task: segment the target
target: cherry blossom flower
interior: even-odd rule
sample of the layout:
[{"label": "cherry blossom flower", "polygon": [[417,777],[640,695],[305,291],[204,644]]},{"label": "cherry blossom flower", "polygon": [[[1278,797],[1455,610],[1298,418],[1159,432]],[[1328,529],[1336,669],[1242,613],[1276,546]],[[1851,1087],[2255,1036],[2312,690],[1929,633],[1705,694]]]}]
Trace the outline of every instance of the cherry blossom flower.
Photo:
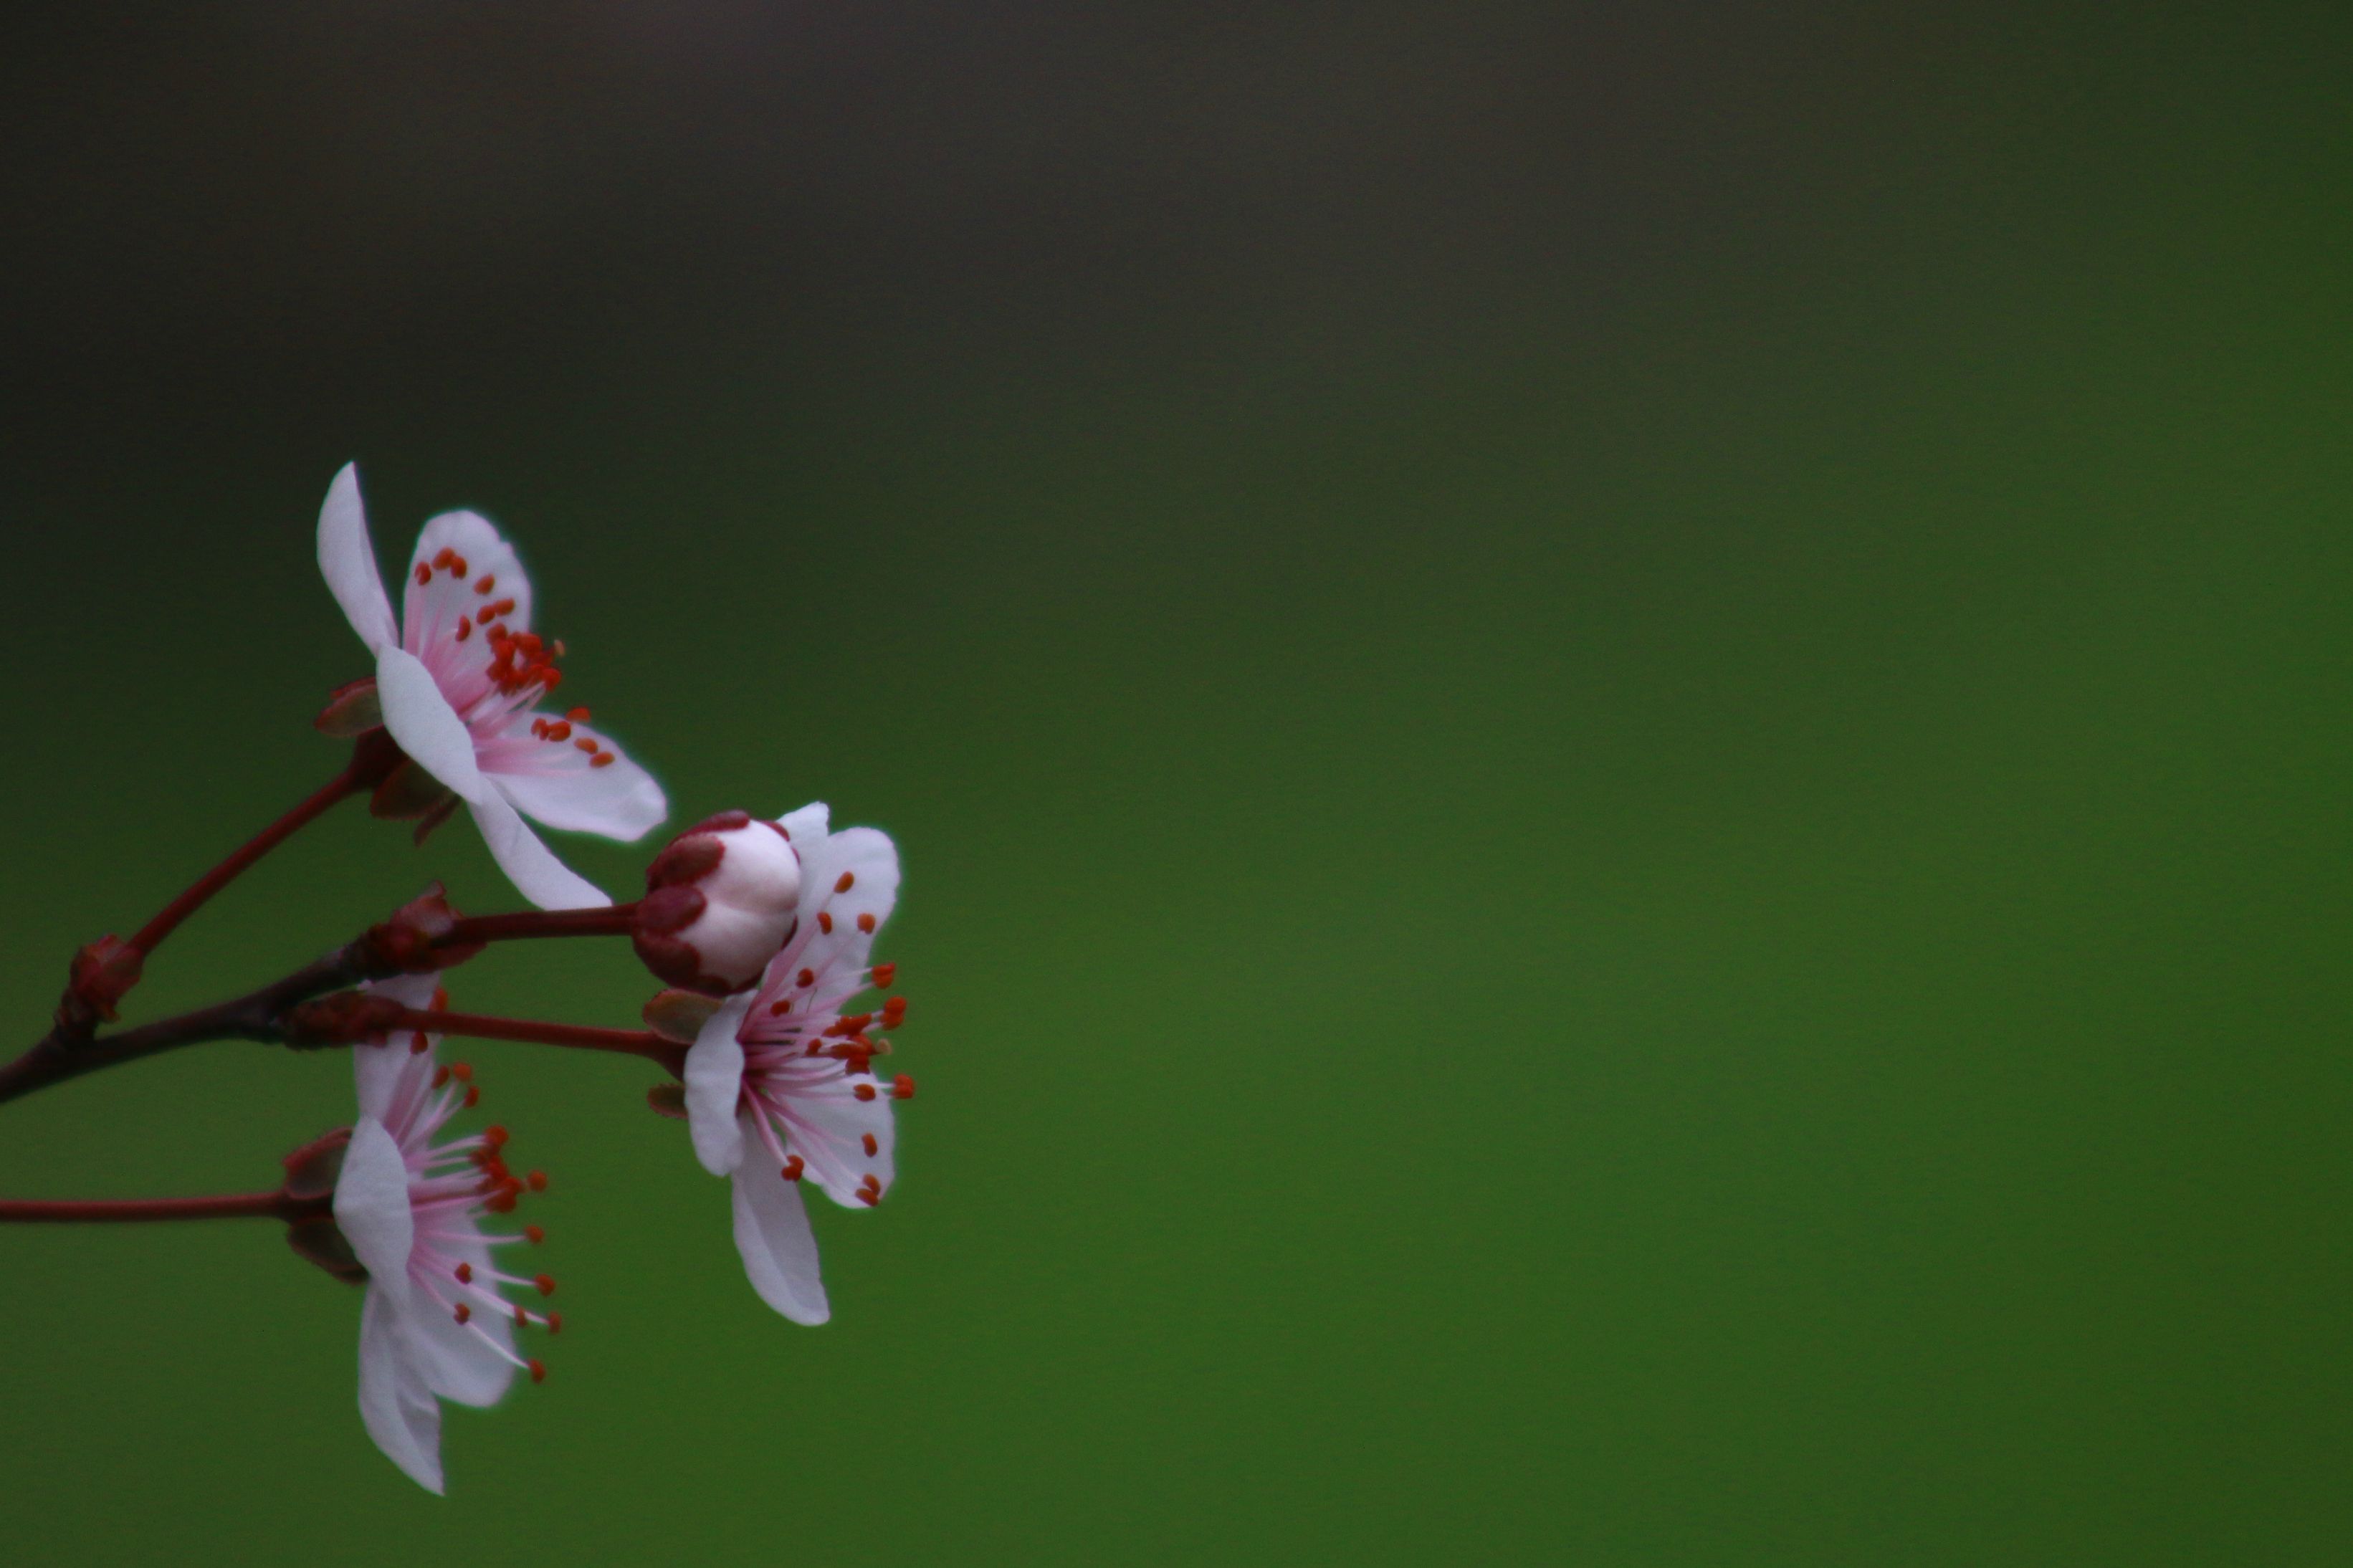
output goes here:
[{"label": "cherry blossom flower", "polygon": [[384,726],[406,756],[467,805],[498,863],[525,897],[544,909],[585,908],[611,901],[561,862],[522,819],[527,816],[552,827],[635,842],[667,816],[660,785],[587,723],[584,708],[559,717],[537,711],[563,678],[554,661],[562,649],[531,631],[532,589],[514,552],[488,521],[468,510],[431,518],[419,535],[405,585],[401,620],[396,624],[369,535],[353,465],[336,475],[319,516],[318,553],[322,574],[351,624],[376,658],[375,686]]},{"label": "cherry blossom flower", "polygon": [[896,850],[887,835],[864,826],[828,833],[828,807],[817,803],[782,818],[780,827],[799,856],[801,877],[797,927],[756,990],[724,1001],[702,1026],[686,1057],[684,1100],[697,1156],[709,1171],[732,1177],[735,1238],[751,1282],[765,1302],[794,1322],[822,1324],[830,1315],[801,1188],[811,1182],[844,1206],[873,1206],[888,1190],[894,1176],[892,1100],[912,1097],[913,1081],[902,1074],[884,1084],[873,1073],[871,1058],[890,1049],[883,1031],[901,1023],[905,1002],[894,994],[875,1010],[845,1014],[844,1007],[869,987],[887,989],[895,978],[892,965],[868,966],[875,933],[892,910],[900,877]]},{"label": "cherry blossom flower", "polygon": [[[535,1225],[520,1235],[485,1235],[479,1223],[486,1213],[511,1213],[523,1188],[543,1186],[544,1177],[515,1178],[501,1159],[502,1129],[436,1142],[450,1116],[478,1100],[468,1070],[435,1062],[436,1037],[419,1036],[353,1047],[359,1110],[332,1201],[335,1221],[367,1275],[360,1339],[359,1405],[368,1434],[402,1471],[436,1494],[443,1491],[438,1397],[480,1407],[497,1403],[519,1369],[543,1377],[543,1364],[517,1354],[512,1331],[523,1323],[560,1330],[560,1314],[533,1312],[505,1299],[501,1286],[553,1294],[553,1279],[504,1274],[491,1261],[492,1246],[541,1237]],[[371,989],[412,1008],[436,1004],[434,976],[406,975],[381,982]]]}]

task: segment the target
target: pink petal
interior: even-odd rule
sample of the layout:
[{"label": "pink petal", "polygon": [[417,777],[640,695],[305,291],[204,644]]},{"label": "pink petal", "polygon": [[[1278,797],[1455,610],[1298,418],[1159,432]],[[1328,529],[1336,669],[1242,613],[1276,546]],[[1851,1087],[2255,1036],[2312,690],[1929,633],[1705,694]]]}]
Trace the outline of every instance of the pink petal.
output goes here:
[{"label": "pink petal", "polygon": [[687,1054],[684,1066],[684,1100],[696,1156],[713,1175],[727,1175],[737,1170],[747,1148],[737,1117],[744,1056],[736,1035],[751,1000],[745,994],[728,999],[707,1019]]},{"label": "pink petal", "polygon": [[480,801],[470,801],[470,809],[495,860],[522,894],[543,910],[605,907],[612,901],[600,890],[564,865],[529,826],[504,796],[491,787]]},{"label": "pink petal", "polygon": [[[733,1234],[750,1281],[764,1301],[793,1321],[811,1325],[825,1323],[830,1315],[820,1277],[818,1254],[797,1184],[786,1182],[779,1168],[764,1158],[747,1158],[735,1173],[733,1181]],[[757,1142],[756,1134],[745,1130],[746,1151]]]},{"label": "pink petal", "polygon": [[385,646],[377,653],[377,686],[385,730],[406,754],[441,784],[470,802],[493,793],[479,770],[471,735],[425,664],[397,646]]},{"label": "pink petal", "polygon": [[353,627],[372,652],[397,643],[397,634],[367,529],[355,466],[347,464],[336,474],[321,510],[317,532],[317,556],[323,577]]},{"label": "pink petal", "polygon": [[493,658],[487,626],[498,624],[517,634],[530,629],[533,605],[531,585],[514,552],[491,523],[470,510],[436,515],[420,532],[404,588],[401,645],[432,669],[455,707],[465,711],[491,689],[488,668]]},{"label": "pink petal", "polygon": [[414,1359],[408,1323],[394,1299],[371,1280],[364,1305],[360,1341],[359,1404],[364,1427],[388,1458],[422,1487],[438,1495],[445,1489],[438,1449],[440,1425],[439,1410]]},{"label": "pink petal", "polygon": [[407,1267],[416,1235],[406,1163],[393,1137],[373,1115],[362,1115],[354,1126],[332,1199],[334,1219],[371,1278],[371,1299],[380,1291],[397,1303],[405,1301],[409,1289]]},{"label": "pink petal", "polygon": [[661,787],[644,768],[622,753],[603,734],[574,721],[561,721],[557,738],[547,738],[547,727],[560,722],[542,714],[523,710],[507,717],[497,734],[480,744],[479,764],[515,805],[528,816],[557,829],[593,833],[623,842],[634,842],[667,817],[668,805]]}]

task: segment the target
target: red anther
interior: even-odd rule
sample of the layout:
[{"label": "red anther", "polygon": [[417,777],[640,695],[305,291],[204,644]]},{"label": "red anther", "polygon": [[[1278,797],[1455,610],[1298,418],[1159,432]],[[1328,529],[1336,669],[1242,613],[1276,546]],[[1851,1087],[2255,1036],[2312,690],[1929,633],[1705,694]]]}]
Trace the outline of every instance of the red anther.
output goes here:
[{"label": "red anther", "polygon": [[502,1148],[510,1139],[509,1131],[500,1124],[493,1124],[483,1129],[481,1137],[486,1147],[493,1151]]},{"label": "red anther", "polygon": [[617,753],[609,752],[603,752],[590,757],[590,765],[594,769],[611,765],[617,759]]},{"label": "red anther", "polygon": [[861,912],[857,918],[857,928],[863,933],[871,934],[876,929],[876,920],[871,912]]},{"label": "red anther", "polygon": [[545,1192],[548,1183],[548,1178],[543,1171],[534,1169],[529,1173],[525,1179],[529,1189],[535,1193]]},{"label": "red anther", "polygon": [[471,1310],[469,1304],[461,1301],[456,1304],[454,1312],[455,1321],[462,1325],[469,1321],[471,1315]]},{"label": "red anther", "polygon": [[892,995],[886,1000],[882,1012],[883,1022],[886,1027],[897,1027],[903,1020],[907,1008],[906,998],[902,995]]},{"label": "red anther", "polygon": [[470,1063],[459,1061],[450,1065],[449,1069],[450,1075],[461,1082],[470,1082],[472,1078],[472,1069]]},{"label": "red anther", "polygon": [[512,1213],[516,1205],[516,1199],[513,1194],[502,1188],[483,1198],[483,1205],[487,1211],[501,1215]]},{"label": "red anther", "polygon": [[574,742],[575,748],[588,753],[592,754],[597,752],[599,743],[592,738],[583,737]]},{"label": "red anther", "polygon": [[545,1328],[551,1335],[561,1333],[563,1321],[561,1313],[551,1311],[545,1315]]},{"label": "red anther", "polygon": [[470,1283],[473,1278],[473,1271],[470,1262],[459,1262],[455,1270],[455,1278],[461,1283]]},{"label": "red anther", "polygon": [[460,643],[470,639],[473,629],[473,623],[462,616],[458,623],[455,633],[455,639]]},{"label": "red anther", "polygon": [[876,1098],[877,1090],[876,1086],[870,1082],[862,1082],[854,1086],[853,1090],[855,1098],[861,1101],[871,1101]]},{"label": "red anther", "polygon": [[469,566],[465,558],[451,552],[449,555],[448,569],[454,575],[462,579],[469,574]]},{"label": "red anther", "polygon": [[449,994],[446,986],[437,985],[431,999],[431,1008],[436,1011],[446,1011],[449,1004]]},{"label": "red anther", "polygon": [[491,617],[502,616],[512,614],[516,606],[516,601],[510,597],[501,599],[486,608],[485,615]]},{"label": "red anther", "polygon": [[877,1155],[879,1147],[876,1135],[871,1132],[868,1132],[862,1135],[862,1142],[865,1152],[870,1158]]},{"label": "red anther", "polygon": [[469,1085],[461,1101],[462,1106],[467,1109],[472,1109],[478,1105],[480,1098],[479,1086]]},{"label": "red anther", "polygon": [[871,971],[871,984],[877,989],[888,990],[895,982],[896,963],[875,964]]},{"label": "red anther", "polygon": [[859,1200],[868,1206],[879,1206],[881,1193],[860,1190],[855,1194]]},{"label": "red anther", "polygon": [[804,967],[798,973],[797,979],[797,985],[802,988],[813,987],[815,978],[814,971]]},{"label": "red anther", "polygon": [[565,717],[574,722],[587,722],[592,715],[589,709],[586,706],[576,706],[567,710]]},{"label": "red anther", "polygon": [[805,1055],[814,1057],[825,1054],[825,1049],[820,1037],[810,1038],[807,1042]]},{"label": "red anther", "polygon": [[546,1369],[542,1362],[534,1358],[528,1361],[526,1364],[533,1384],[544,1383],[546,1375]]},{"label": "red anther", "polygon": [[915,1089],[914,1081],[911,1075],[902,1073],[894,1077],[892,1092],[894,1098],[900,1100],[910,1100],[914,1097]]},{"label": "red anther", "polygon": [[801,1179],[805,1167],[804,1162],[801,1156],[796,1154],[788,1156],[781,1173],[786,1181],[797,1182]]},{"label": "red anther", "polygon": [[855,882],[855,876],[853,872],[845,870],[837,880],[834,890],[838,893],[846,893],[851,889]]},{"label": "red anther", "polygon": [[828,911],[821,910],[818,917],[819,928],[822,933],[830,934],[833,928],[832,917]]},{"label": "red anther", "polygon": [[410,1044],[410,1053],[416,1055],[425,1054],[430,1049],[431,1044],[429,1037],[423,1031],[417,1031],[413,1035]]},{"label": "red anther", "polygon": [[571,739],[572,728],[569,721],[542,721],[545,725],[544,737],[553,742],[564,742]]},{"label": "red anther", "polygon": [[415,578],[419,586],[429,585],[433,574],[432,567],[426,563],[420,563],[415,567]]},{"label": "red anther", "polygon": [[450,1068],[447,1065],[437,1068],[430,1082],[433,1088],[439,1089],[445,1086],[451,1076]]},{"label": "red anther", "polygon": [[556,1289],[556,1283],[550,1275],[543,1273],[534,1277],[533,1282],[535,1288],[543,1297],[552,1296]]},{"label": "red anther", "polygon": [[486,574],[475,584],[475,590],[478,594],[486,595],[492,592],[495,586],[496,579],[494,574]]},{"label": "red anther", "polygon": [[790,1012],[792,1005],[791,997],[786,997],[771,1004],[769,1009],[771,1016],[782,1016]]},{"label": "red anther", "polygon": [[535,1224],[525,1226],[524,1234],[527,1241],[534,1246],[544,1241],[544,1232],[543,1227]]},{"label": "red anther", "polygon": [[515,1325],[520,1328],[528,1326],[532,1321],[529,1312],[519,1304],[512,1308]]}]

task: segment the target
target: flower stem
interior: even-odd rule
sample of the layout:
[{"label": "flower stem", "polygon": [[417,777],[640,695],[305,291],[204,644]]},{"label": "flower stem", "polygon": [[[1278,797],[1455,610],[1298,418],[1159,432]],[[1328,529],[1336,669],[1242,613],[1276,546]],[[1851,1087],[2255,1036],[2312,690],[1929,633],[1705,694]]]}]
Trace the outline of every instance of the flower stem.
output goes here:
[{"label": "flower stem", "polygon": [[683,1062],[683,1047],[649,1030],[624,1030],[532,1020],[522,1020],[436,1010],[403,1009],[391,1025],[394,1028],[477,1038],[529,1043],[636,1055],[680,1070]]},{"label": "flower stem", "polygon": [[344,770],[236,850],[171,901],[128,941],[128,946],[142,954],[150,954],[191,914],[295,832],[366,785],[357,756]]},{"label": "flower stem", "polygon": [[498,941],[580,936],[626,935],[633,932],[637,905],[633,902],[597,908],[551,911],[531,910],[459,919],[433,943],[437,948],[469,946]]},{"label": "flower stem", "polygon": [[118,1223],[253,1217],[292,1219],[297,1205],[282,1190],[266,1192],[195,1197],[119,1200],[0,1200],[0,1223]]},{"label": "flower stem", "polygon": [[352,945],[337,950],[248,994],[211,1006],[90,1039],[70,1037],[54,1030],[15,1060],[0,1066],[0,1103],[96,1070],[189,1045],[229,1038],[275,1043],[285,1041],[284,1019],[289,1009],[307,999],[347,986],[366,974]]}]

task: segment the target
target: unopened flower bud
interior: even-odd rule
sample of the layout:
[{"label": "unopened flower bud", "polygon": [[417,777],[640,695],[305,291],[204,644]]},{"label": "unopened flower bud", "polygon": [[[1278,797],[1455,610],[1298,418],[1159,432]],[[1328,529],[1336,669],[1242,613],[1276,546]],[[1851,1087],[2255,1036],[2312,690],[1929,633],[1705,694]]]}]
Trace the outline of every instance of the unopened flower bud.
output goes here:
[{"label": "unopened flower bud", "polygon": [[370,927],[354,946],[353,954],[364,975],[374,980],[402,973],[416,973],[437,972],[462,963],[480,952],[481,943],[445,944],[444,941],[455,927],[458,916],[441,884],[436,881],[418,897],[394,912],[388,921]]},{"label": "unopened flower bud", "polygon": [[707,819],[670,842],[647,870],[648,896],[639,901],[634,940],[638,955],[659,978],[675,986],[712,995],[726,995],[756,984],[765,967],[793,934],[801,883],[799,858],[779,825],[733,811]]},{"label": "unopened flower bud", "polygon": [[[111,1021],[117,1017],[117,1005],[142,976],[144,954],[123,940],[111,933],[79,948],[71,961],[65,1003],[59,1013],[59,1023],[87,1024],[97,1019]],[[78,1012],[81,1016],[69,1021],[67,1009]]]}]

